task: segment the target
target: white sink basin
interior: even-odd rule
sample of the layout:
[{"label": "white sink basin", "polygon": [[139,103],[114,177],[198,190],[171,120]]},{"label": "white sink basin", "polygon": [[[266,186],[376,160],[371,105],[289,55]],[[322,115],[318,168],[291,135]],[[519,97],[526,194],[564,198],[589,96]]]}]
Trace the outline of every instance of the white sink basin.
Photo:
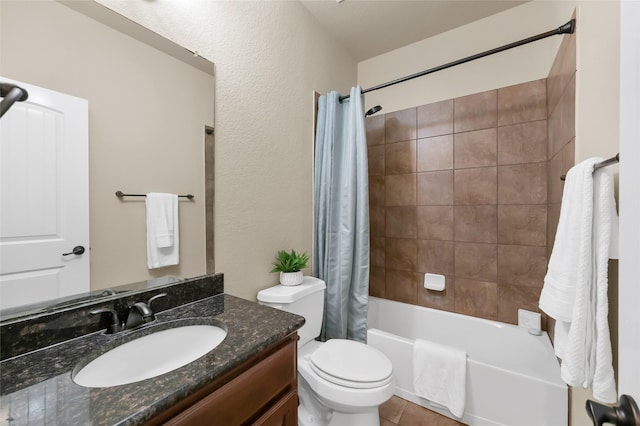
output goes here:
[{"label": "white sink basin", "polygon": [[226,336],[227,332],[221,328],[210,325],[190,325],[159,331],[125,343],[105,353],[89,363],[73,376],[73,381],[81,386],[90,387],[108,387],[131,383],[158,376],[183,366],[203,356],[221,343]]}]

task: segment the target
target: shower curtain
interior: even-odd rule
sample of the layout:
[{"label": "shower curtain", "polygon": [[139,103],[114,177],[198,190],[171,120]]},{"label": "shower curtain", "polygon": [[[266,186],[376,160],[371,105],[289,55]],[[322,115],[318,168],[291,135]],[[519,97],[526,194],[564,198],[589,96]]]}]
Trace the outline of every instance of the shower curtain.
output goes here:
[{"label": "shower curtain", "polygon": [[314,232],[313,275],[325,281],[327,285],[325,296],[325,310],[321,339],[344,338],[365,342],[367,325],[370,244],[369,239],[368,170],[365,124],[361,90],[359,86],[351,89],[350,98],[340,103],[338,92],[332,92],[319,98],[315,156],[315,183]]}]

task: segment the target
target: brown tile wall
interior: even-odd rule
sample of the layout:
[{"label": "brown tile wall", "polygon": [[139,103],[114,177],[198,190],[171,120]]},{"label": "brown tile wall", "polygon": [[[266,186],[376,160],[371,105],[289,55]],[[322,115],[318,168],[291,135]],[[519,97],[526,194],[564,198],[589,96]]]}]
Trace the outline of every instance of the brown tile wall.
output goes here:
[{"label": "brown tile wall", "polygon": [[[547,224],[547,258],[550,256],[559,219],[564,182],[560,178],[575,164],[575,86],[576,64],[576,34],[565,34],[547,79],[548,142],[547,149],[547,185],[548,189]],[[549,319],[548,331],[553,339],[552,319]]]},{"label": "brown tile wall", "polygon": [[[548,170],[547,149],[552,146],[547,133],[548,114],[547,79],[517,85],[367,118],[367,135],[369,154],[371,238],[371,295],[516,324],[518,307],[536,311],[547,260]],[[426,272],[446,275],[446,291],[438,292],[423,289],[423,277]]]}]

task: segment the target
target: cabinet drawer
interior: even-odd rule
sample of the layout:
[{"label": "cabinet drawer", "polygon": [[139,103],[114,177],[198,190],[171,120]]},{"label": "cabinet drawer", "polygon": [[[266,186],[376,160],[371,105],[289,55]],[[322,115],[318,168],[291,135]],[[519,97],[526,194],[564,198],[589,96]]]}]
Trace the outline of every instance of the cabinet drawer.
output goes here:
[{"label": "cabinet drawer", "polygon": [[298,404],[297,391],[292,390],[278,401],[265,413],[252,424],[255,426],[297,426],[297,412]]},{"label": "cabinet drawer", "polygon": [[193,405],[166,423],[170,425],[192,425],[196,426],[207,425],[238,425],[246,422],[266,409],[267,405],[272,404],[284,394],[290,391],[296,391],[296,342],[292,341],[240,375],[235,379]]}]

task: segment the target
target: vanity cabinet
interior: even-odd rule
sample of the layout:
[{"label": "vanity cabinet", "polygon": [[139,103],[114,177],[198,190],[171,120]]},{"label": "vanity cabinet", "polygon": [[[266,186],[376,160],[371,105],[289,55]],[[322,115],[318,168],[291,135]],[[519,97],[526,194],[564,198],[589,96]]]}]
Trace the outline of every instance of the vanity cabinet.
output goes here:
[{"label": "vanity cabinet", "polygon": [[150,420],[149,425],[162,424],[180,426],[187,426],[217,425],[226,426],[250,424],[270,426],[274,425],[297,426],[297,334],[294,333],[279,343],[246,361],[191,396],[179,402],[171,408]]}]

